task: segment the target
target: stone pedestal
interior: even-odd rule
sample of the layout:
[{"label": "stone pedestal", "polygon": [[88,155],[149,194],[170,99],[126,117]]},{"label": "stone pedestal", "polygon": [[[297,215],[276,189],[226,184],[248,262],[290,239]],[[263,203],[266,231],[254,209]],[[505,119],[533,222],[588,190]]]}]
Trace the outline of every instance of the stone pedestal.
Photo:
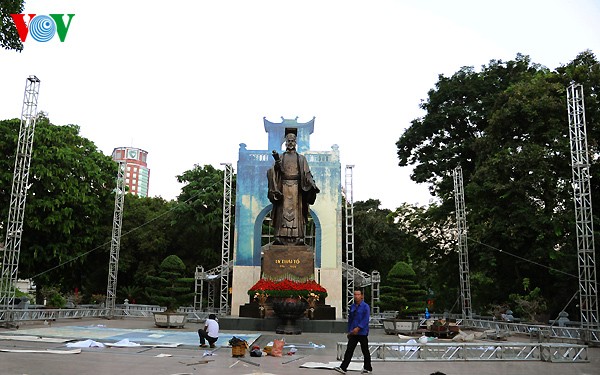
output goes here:
[{"label": "stone pedestal", "polygon": [[[266,303],[262,307],[262,311],[260,305],[250,297],[250,302],[239,306],[239,317],[262,319],[271,319],[277,318],[273,305],[276,298],[270,297],[268,298]],[[318,301],[311,314],[307,309],[306,314],[306,319],[313,320],[336,320],[336,308],[325,303],[325,298],[321,301]],[[305,318],[301,317],[299,318],[303,319]]]},{"label": "stone pedestal", "polygon": [[[268,280],[279,281],[286,279],[299,281],[301,282],[315,279],[315,263],[314,250],[308,245],[275,245],[271,244],[264,246],[263,251],[261,273],[261,277]],[[304,319],[309,307],[304,301],[296,300],[294,304],[289,301],[283,306],[280,302],[276,308],[276,298],[269,297],[263,307],[251,299],[250,295],[250,303],[239,306],[239,317],[270,318],[280,317],[281,323],[277,329],[277,333],[292,334],[302,333],[296,322],[297,319]],[[336,318],[336,308],[326,305],[323,300],[314,307],[308,318],[328,320]],[[296,309],[291,309],[292,304]]]}]

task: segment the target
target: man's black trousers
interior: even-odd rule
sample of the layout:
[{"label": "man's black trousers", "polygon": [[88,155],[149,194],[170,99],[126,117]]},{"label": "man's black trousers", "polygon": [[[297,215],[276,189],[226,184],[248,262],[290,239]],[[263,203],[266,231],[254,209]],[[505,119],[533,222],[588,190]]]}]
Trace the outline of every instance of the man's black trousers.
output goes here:
[{"label": "man's black trousers", "polygon": [[368,340],[368,336],[364,335],[349,335],[348,338],[347,348],[344,357],[342,364],[340,366],[345,372],[350,363],[355,349],[358,343],[360,343],[361,349],[364,359],[364,363],[363,367],[365,370],[372,371],[371,359],[369,349]]}]

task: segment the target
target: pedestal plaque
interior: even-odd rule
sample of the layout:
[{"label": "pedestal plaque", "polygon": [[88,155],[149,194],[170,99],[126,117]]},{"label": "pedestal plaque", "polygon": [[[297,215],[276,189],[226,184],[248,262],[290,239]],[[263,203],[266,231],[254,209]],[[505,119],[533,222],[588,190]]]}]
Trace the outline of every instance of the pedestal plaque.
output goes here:
[{"label": "pedestal plaque", "polygon": [[299,246],[281,245],[270,245],[265,248],[263,256],[262,277],[270,280],[295,279],[303,280],[314,279],[314,252],[311,247],[304,245]]}]

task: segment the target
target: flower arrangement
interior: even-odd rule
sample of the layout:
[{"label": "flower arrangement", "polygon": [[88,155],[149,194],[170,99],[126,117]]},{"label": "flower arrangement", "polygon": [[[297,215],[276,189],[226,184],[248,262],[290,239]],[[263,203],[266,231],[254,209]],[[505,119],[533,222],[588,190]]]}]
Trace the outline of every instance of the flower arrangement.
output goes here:
[{"label": "flower arrangement", "polygon": [[264,305],[266,301],[269,296],[270,295],[266,293],[263,291],[257,291],[254,296],[254,300],[255,300],[262,306]]},{"label": "flower arrangement", "polygon": [[311,291],[306,297],[300,297],[303,299],[307,302],[308,306],[308,309],[306,313],[310,320],[314,318],[314,312],[316,308],[316,304],[319,299],[319,295]]},{"label": "flower arrangement", "polygon": [[327,290],[313,280],[310,280],[302,282],[294,281],[287,279],[276,281],[264,279],[260,279],[254,286],[249,289],[248,294],[254,295],[255,300],[258,296],[266,294],[267,296],[280,297],[287,298],[285,297],[296,298],[300,297],[304,299],[318,297],[317,300],[327,297]]},{"label": "flower arrangement", "polygon": [[264,317],[266,313],[265,308],[265,304],[269,296],[269,294],[268,294],[263,291],[257,291],[255,295],[254,296],[254,300],[258,301],[260,312],[261,317]]},{"label": "flower arrangement", "polygon": [[300,297],[303,298],[308,303],[309,307],[314,308],[317,301],[319,301],[320,296],[317,294],[311,291],[306,297]]}]

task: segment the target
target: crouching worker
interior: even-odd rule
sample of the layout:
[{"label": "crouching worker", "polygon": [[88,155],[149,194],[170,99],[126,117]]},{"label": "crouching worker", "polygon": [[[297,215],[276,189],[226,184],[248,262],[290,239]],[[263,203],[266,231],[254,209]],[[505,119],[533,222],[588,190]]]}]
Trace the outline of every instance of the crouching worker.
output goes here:
[{"label": "crouching worker", "polygon": [[[198,329],[198,333],[200,341],[200,348],[207,348],[210,344],[210,348],[216,348],[215,344],[218,339],[219,333],[219,327],[218,320],[215,314],[210,314],[207,320],[206,318],[204,329]],[[207,341],[209,345],[206,344]]]}]

